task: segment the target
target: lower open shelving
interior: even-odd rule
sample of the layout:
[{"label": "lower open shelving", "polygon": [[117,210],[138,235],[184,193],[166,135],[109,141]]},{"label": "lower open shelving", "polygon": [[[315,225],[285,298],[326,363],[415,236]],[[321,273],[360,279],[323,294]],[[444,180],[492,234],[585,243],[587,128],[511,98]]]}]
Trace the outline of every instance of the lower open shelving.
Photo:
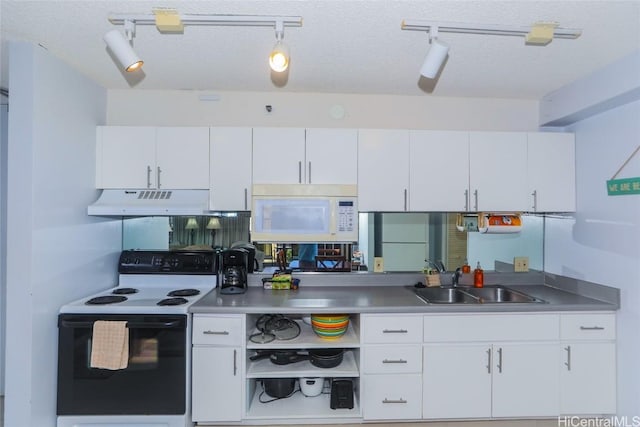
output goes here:
[{"label": "lower open shelving", "polygon": [[[263,395],[263,399],[270,399],[269,395],[263,394],[263,388],[259,381],[256,381],[253,394],[245,419],[270,419],[272,420],[285,418],[290,419],[294,418],[301,419],[351,418],[361,418],[361,412],[358,399],[358,394],[354,389],[354,407],[350,409],[343,408],[339,409],[330,409],[330,393],[326,392],[317,396],[311,397],[304,396],[299,390],[289,397],[272,401],[267,403],[260,402],[260,396]],[[357,384],[356,380],[353,384]]]}]

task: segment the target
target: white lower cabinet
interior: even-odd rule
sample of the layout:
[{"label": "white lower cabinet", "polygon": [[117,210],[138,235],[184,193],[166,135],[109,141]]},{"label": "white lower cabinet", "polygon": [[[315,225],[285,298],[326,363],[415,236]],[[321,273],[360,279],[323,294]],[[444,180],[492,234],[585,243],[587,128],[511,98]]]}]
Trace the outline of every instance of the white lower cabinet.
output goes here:
[{"label": "white lower cabinet", "polygon": [[365,375],[362,379],[363,398],[362,403],[364,420],[399,420],[420,419],[422,412],[422,376],[418,374],[399,374],[395,375]]},{"label": "white lower cabinet", "polygon": [[569,314],[561,316],[561,324],[560,367],[561,371],[560,382],[560,409],[562,415],[607,415],[616,413],[616,348],[615,313],[597,313],[595,314]]},{"label": "white lower cabinet", "polygon": [[243,315],[194,315],[192,341],[193,345],[192,352],[191,409],[193,421],[198,423],[215,422],[240,421],[242,417],[243,361],[242,335]]}]

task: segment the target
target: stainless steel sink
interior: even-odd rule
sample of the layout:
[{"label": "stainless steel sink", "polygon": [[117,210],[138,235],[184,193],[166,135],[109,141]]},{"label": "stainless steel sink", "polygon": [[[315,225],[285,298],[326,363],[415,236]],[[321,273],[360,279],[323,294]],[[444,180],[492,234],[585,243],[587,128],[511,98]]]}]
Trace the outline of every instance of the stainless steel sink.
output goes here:
[{"label": "stainless steel sink", "polygon": [[478,298],[464,292],[457,288],[446,288],[438,287],[415,289],[415,292],[418,297],[427,303],[434,304],[471,304],[479,302]]},{"label": "stainless steel sink", "polygon": [[463,304],[522,303],[544,303],[545,301],[531,296],[519,291],[499,285],[490,285],[482,288],[461,287],[455,288],[447,288],[439,287],[414,289],[416,296],[428,304]]},{"label": "stainless steel sink", "polygon": [[545,302],[541,300],[516,290],[499,285],[492,285],[490,286],[486,286],[482,288],[468,288],[463,291],[478,298],[480,303],[536,303]]}]

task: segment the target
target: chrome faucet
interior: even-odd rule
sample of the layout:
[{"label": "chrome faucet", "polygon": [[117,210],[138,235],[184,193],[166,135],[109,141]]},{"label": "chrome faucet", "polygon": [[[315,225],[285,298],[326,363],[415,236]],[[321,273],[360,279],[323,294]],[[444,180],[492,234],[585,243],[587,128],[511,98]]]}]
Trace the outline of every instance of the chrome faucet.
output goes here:
[{"label": "chrome faucet", "polygon": [[461,268],[456,268],[456,269],[452,276],[452,281],[451,283],[452,287],[457,287],[459,283],[459,279],[462,275],[462,273]]}]

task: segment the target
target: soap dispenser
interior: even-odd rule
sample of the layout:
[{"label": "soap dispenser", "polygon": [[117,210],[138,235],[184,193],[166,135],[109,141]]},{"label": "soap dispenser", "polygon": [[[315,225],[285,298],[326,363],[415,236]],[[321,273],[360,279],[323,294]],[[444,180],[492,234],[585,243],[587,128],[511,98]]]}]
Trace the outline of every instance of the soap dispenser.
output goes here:
[{"label": "soap dispenser", "polygon": [[478,261],[476,269],[474,271],[474,287],[478,288],[482,288],[484,284],[484,278],[483,271],[481,267],[479,262]]},{"label": "soap dispenser", "polygon": [[461,270],[462,268],[462,273],[467,274],[469,274],[471,271],[470,264],[469,266],[468,261],[469,260],[465,259],[464,264],[463,263]]}]

